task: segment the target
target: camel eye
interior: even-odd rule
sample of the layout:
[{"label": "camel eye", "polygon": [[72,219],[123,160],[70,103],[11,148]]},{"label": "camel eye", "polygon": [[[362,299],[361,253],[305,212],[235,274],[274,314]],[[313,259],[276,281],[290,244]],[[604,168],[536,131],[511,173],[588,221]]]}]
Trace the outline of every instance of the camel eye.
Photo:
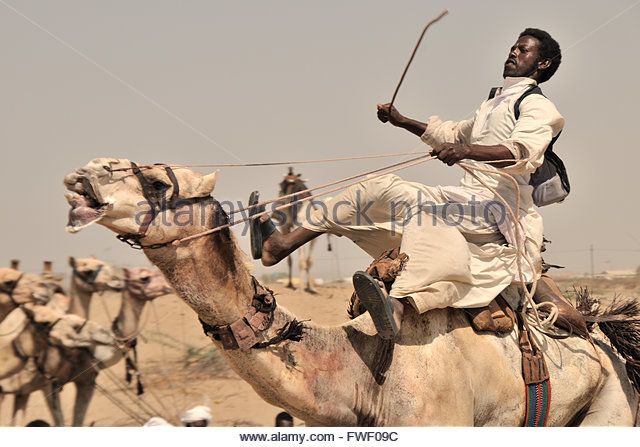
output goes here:
[{"label": "camel eye", "polygon": [[145,283],[149,282],[150,278],[151,277],[146,276],[145,277],[141,277],[140,280],[141,282]]},{"label": "camel eye", "polygon": [[164,183],[159,181],[155,181],[153,184],[153,188],[159,191],[162,191],[168,188],[168,185],[164,184]]}]

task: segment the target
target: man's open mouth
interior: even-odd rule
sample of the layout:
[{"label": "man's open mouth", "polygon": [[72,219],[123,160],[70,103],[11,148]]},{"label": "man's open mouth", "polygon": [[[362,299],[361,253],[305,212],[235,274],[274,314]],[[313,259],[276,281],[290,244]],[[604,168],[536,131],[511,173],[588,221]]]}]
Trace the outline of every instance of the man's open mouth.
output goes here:
[{"label": "man's open mouth", "polygon": [[87,178],[78,176],[69,176],[65,181],[65,185],[70,192],[65,194],[66,199],[71,206],[68,223],[66,229],[72,233],[76,232],[99,220],[103,217],[108,205],[100,202],[90,182]]}]

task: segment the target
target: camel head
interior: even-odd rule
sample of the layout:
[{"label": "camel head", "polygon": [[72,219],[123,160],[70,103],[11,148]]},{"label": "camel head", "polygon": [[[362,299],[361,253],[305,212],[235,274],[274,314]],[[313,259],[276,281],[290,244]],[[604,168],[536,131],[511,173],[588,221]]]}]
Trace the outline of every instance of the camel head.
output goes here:
[{"label": "camel head", "polygon": [[191,204],[200,199],[204,200],[199,204],[204,206],[215,185],[217,171],[207,176],[185,168],[170,168],[162,165],[144,166],[139,167],[126,159],[98,158],[65,177],[64,184],[70,192],[65,195],[71,207],[67,231],[74,233],[94,223],[98,223],[121,235],[139,235],[145,245],[167,242],[186,235],[185,231],[196,226],[200,221],[199,211],[182,205]]},{"label": "camel head", "polygon": [[79,258],[69,257],[69,264],[73,270],[72,281],[79,289],[91,293],[98,291],[108,291],[106,290],[121,291],[125,286],[125,282],[123,277],[113,268],[105,262],[94,258]]},{"label": "camel head", "polygon": [[17,305],[32,303],[44,304],[48,302],[55,293],[61,292],[60,285],[54,281],[35,274],[25,273],[9,268],[0,268],[0,303],[4,304],[13,303]]},{"label": "camel head", "polygon": [[156,298],[174,292],[160,271],[159,270],[141,267],[131,269],[123,268],[127,284],[126,288],[136,299],[148,301],[152,300]]}]

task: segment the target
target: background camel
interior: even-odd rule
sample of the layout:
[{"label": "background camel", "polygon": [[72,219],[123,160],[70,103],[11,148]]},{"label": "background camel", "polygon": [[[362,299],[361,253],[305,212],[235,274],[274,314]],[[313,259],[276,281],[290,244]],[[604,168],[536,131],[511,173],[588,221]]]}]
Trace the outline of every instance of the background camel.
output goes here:
[{"label": "background camel", "polygon": [[49,300],[53,293],[60,290],[59,285],[54,281],[46,279],[39,275],[31,274],[8,268],[0,268],[0,322],[6,318],[9,314],[18,307],[25,304],[34,303],[46,304]]},{"label": "background camel", "polygon": [[[267,349],[224,349],[220,339],[214,342],[233,369],[267,401],[283,408],[309,425],[444,426],[522,426],[525,416],[525,395],[521,367],[521,355],[514,332],[501,336],[479,334],[473,331],[464,312],[454,308],[436,309],[420,316],[408,307],[402,329],[394,340],[386,343],[377,336],[370,317],[366,314],[340,326],[324,327],[305,322],[303,338],[299,341],[285,340]],[[145,255],[162,270],[180,296],[211,329],[238,321],[247,314],[255,294],[254,283],[233,235],[228,229],[176,245],[171,242],[227,222],[219,202],[208,197],[215,185],[215,174],[206,176],[188,169],[175,169],[174,176],[163,166],[144,167],[132,178],[128,159],[96,159],[64,178],[71,207],[67,230],[75,232],[97,222],[122,236],[146,247]],[[537,336],[549,369],[553,391],[548,418],[548,425],[633,425],[636,416],[637,399],[622,362],[609,347],[573,336],[560,340]],[[294,324],[294,315],[277,305],[266,328],[257,330],[258,340],[276,340],[278,329]],[[140,202],[155,211],[143,230],[135,218]],[[176,199],[169,202],[160,199],[165,195]]]},{"label": "background camel", "polygon": [[[29,358],[37,356],[45,347],[48,334],[48,325],[56,321],[60,315],[47,315],[51,311],[41,304],[46,304],[55,296],[62,295],[62,291],[58,283],[33,274],[24,273],[11,269],[0,269],[0,379],[7,377],[21,370]],[[69,322],[61,322],[59,331]],[[37,320],[37,324],[30,324]]]},{"label": "background camel", "polygon": [[82,426],[89,405],[95,389],[95,383],[100,370],[113,366],[129,353],[138,334],[140,317],[147,302],[172,292],[172,290],[160,272],[154,269],[140,267],[132,269],[124,269],[124,276],[126,280],[126,287],[123,291],[120,309],[112,325],[117,343],[105,343],[97,345],[92,351],[79,347],[64,348],[57,346],[50,346],[45,354],[46,357],[40,368],[35,368],[35,362],[29,364],[19,373],[0,382],[0,388],[3,394],[14,394],[12,425],[21,424],[30,393],[43,389],[56,426],[64,426],[64,420],[58,394],[65,383],[72,382],[76,385],[76,395],[73,418],[73,426]]},{"label": "background camel", "polygon": [[125,285],[122,276],[106,262],[91,257],[78,259],[70,256],[69,264],[72,269],[70,284],[69,294],[71,298],[71,305],[69,312],[88,319],[91,299],[94,293],[110,290],[119,291],[123,289]]},{"label": "background camel", "polygon": [[[273,213],[272,218],[277,222],[279,230],[284,234],[288,234],[300,225],[300,223],[305,217],[314,208],[314,204],[307,201],[286,208]],[[309,293],[315,294],[315,283],[311,271],[313,263],[313,250],[317,240],[313,239],[310,243],[302,246],[295,251],[298,253],[299,278],[298,287],[302,288]],[[301,178],[301,174],[295,174],[292,168],[289,168],[289,172],[279,184],[279,197],[300,193],[294,196],[276,202],[276,206],[296,202],[311,195],[309,192],[301,192],[307,190],[307,187]],[[288,276],[287,288],[294,288],[292,278],[292,256],[287,256]],[[327,250],[331,252],[331,243],[329,234],[327,234]],[[314,203],[323,202],[319,199],[314,199]]]},{"label": "background camel", "polygon": [[[0,380],[18,374],[28,365],[30,370],[42,369],[47,364],[56,363],[57,353],[61,348],[84,348],[100,352],[103,345],[113,344],[114,340],[108,329],[79,316],[65,313],[70,305],[70,300],[64,293],[56,280],[33,274],[24,273],[11,269],[0,269],[0,307],[3,315],[10,311],[0,324]],[[113,270],[107,266],[101,269],[96,268],[99,274],[94,275],[91,286],[97,290],[105,290],[109,288],[122,288],[125,281],[121,278],[116,278]],[[86,272],[91,266],[105,264],[100,261],[88,260],[83,265]]]}]

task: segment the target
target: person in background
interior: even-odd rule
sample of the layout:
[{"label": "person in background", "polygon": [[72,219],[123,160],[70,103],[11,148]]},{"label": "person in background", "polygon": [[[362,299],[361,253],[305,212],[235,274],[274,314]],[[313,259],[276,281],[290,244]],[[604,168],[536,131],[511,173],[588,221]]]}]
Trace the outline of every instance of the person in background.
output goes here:
[{"label": "person in background", "polygon": [[174,426],[162,417],[152,417],[142,426],[145,427],[150,427],[169,426]]},{"label": "person in background", "polygon": [[207,427],[211,420],[211,411],[209,407],[202,405],[200,405],[187,410],[184,414],[181,420],[185,425],[185,427]]},{"label": "person in background", "polygon": [[292,416],[287,412],[283,411],[278,414],[275,419],[275,427],[293,427],[294,425],[294,421]]},{"label": "person in background", "polygon": [[28,423],[25,427],[50,427],[50,424],[45,421],[40,419],[36,419]]}]

